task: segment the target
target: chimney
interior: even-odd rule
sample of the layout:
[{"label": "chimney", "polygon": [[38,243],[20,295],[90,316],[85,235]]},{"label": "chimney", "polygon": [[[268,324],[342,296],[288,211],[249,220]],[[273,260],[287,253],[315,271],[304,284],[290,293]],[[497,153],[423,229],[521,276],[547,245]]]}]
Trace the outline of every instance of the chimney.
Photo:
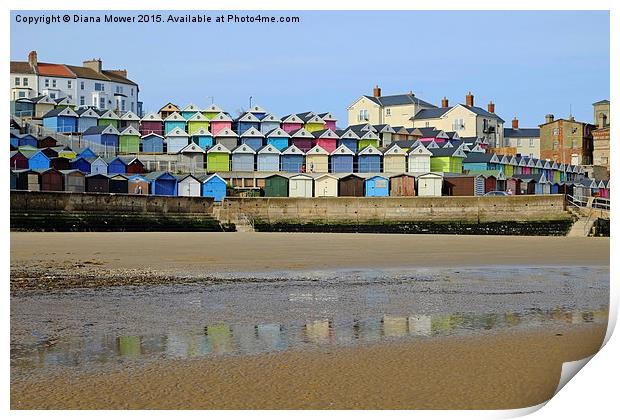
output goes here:
[{"label": "chimney", "polygon": [[466,96],[466,105],[470,107],[473,107],[474,105],[474,97],[470,90]]},{"label": "chimney", "polygon": [[554,115],[552,114],[547,114],[545,117],[545,121],[546,123],[550,123],[554,121]]},{"label": "chimney", "polygon": [[125,69],[120,69],[118,70],[107,70],[107,72],[114,74],[115,74],[124,78],[127,78],[127,70]]},{"label": "chimney", "polygon": [[441,102],[441,106],[442,108],[446,108],[449,107],[449,102],[447,98],[447,97],[444,96],[444,97]]},{"label": "chimney", "polygon": [[488,104],[488,112],[494,114],[495,112],[495,105],[491,100]]},{"label": "chimney", "polygon": [[102,63],[101,59],[91,59],[93,60],[88,60],[83,62],[83,67],[89,68],[97,72],[97,73],[101,73],[102,69]]},{"label": "chimney", "polygon": [[377,98],[381,96],[381,88],[377,85],[376,84],[373,90],[373,96]]},{"label": "chimney", "polygon": [[517,130],[519,127],[519,122],[517,118],[518,117],[514,117],[512,121],[512,129],[513,129]]},{"label": "chimney", "polygon": [[36,67],[38,64],[37,52],[34,50],[28,54],[28,62],[31,67]]}]

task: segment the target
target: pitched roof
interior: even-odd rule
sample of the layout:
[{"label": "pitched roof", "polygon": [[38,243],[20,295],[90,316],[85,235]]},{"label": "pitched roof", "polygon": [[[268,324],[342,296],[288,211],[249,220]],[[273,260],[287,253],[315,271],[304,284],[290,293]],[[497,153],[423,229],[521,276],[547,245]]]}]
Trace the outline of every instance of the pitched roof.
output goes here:
[{"label": "pitched roof", "polygon": [[419,111],[419,112],[415,114],[414,119],[429,119],[438,118],[445,114],[447,111],[451,109],[451,107],[443,107],[445,108],[441,108],[423,109]]},{"label": "pitched roof", "polygon": [[504,137],[510,138],[529,137],[536,137],[534,138],[540,137],[540,128],[520,128],[516,129],[510,128],[504,128]]},{"label": "pitched roof", "polygon": [[75,78],[75,74],[66,66],[62,64],[44,63],[38,63],[36,67],[36,73],[42,76],[48,76],[70,78]]},{"label": "pitched roof", "polygon": [[366,95],[364,97],[382,106],[395,106],[402,105],[415,104],[431,108],[435,108],[435,105],[429,103],[416,97],[413,93],[404,94],[390,95],[377,97]]},{"label": "pitched roof", "polygon": [[28,62],[18,61],[11,61],[10,64],[10,73],[32,74],[36,74],[33,68]]}]

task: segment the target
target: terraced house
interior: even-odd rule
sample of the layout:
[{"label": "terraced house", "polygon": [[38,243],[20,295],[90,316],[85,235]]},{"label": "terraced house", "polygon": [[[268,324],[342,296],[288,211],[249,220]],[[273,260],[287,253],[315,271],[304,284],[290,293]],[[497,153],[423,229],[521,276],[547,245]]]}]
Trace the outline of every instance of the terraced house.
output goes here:
[{"label": "terraced house", "polygon": [[30,51],[27,61],[10,61],[10,101],[27,101],[40,96],[46,96],[54,100],[65,98],[72,106],[93,106],[101,110],[114,110],[123,113],[129,110],[142,117],[142,105],[139,99],[139,87],[137,83],[127,78],[127,70],[104,70],[102,60],[98,59],[84,61],[82,66],[38,62],[37,51]]}]

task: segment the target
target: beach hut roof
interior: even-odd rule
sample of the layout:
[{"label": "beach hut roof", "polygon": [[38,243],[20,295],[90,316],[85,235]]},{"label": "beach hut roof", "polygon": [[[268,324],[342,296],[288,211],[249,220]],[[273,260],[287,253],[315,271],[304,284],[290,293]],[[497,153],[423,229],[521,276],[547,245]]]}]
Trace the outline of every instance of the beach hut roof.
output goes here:
[{"label": "beach hut roof", "polygon": [[309,138],[314,139],[314,135],[308,131],[303,128],[301,128],[291,133],[291,138]]},{"label": "beach hut roof", "polygon": [[265,137],[263,133],[259,131],[255,128],[254,127],[250,127],[250,128],[246,130],[242,135],[241,133],[241,137],[259,137],[263,138]]},{"label": "beach hut roof", "polygon": [[208,175],[204,175],[201,180],[202,183],[206,183],[215,178],[215,179],[219,179],[223,182],[226,183],[226,182],[219,174],[215,173],[214,174]]},{"label": "beach hut roof", "polygon": [[46,113],[43,117],[44,118],[49,118],[61,116],[68,117],[78,117],[78,114],[69,107],[64,107],[62,108],[55,108]]},{"label": "beach hut roof", "polygon": [[353,130],[349,128],[342,130],[336,130],[335,133],[342,139],[351,139],[358,140],[359,138],[358,134]]},{"label": "beach hut roof", "polygon": [[212,118],[211,121],[230,122],[232,122],[233,121],[231,117],[227,114],[223,112],[220,112]]},{"label": "beach hut roof", "polygon": [[357,133],[361,140],[378,140],[379,138],[378,134],[373,131],[361,131]]},{"label": "beach hut roof", "polygon": [[140,133],[135,127],[131,126],[127,126],[124,130],[120,132],[120,136],[121,135],[125,136],[128,135],[140,136]]},{"label": "beach hut roof", "polygon": [[266,113],[267,111],[260,106],[258,105],[254,105],[246,112],[255,113]]},{"label": "beach hut roof", "polygon": [[241,122],[260,122],[260,120],[253,114],[249,112],[248,112],[241,114],[236,120],[236,121]]},{"label": "beach hut roof", "polygon": [[156,172],[151,172],[144,174],[144,177],[151,182],[165,176],[169,178],[176,178],[172,173],[165,171],[154,171]]},{"label": "beach hut roof", "polygon": [[186,120],[180,113],[175,111],[176,112],[174,112],[164,119],[164,121],[168,122],[169,121],[186,121]]},{"label": "beach hut roof", "polygon": [[187,121],[192,122],[200,121],[204,121],[205,122],[210,120],[203,114],[199,112],[196,112],[195,114],[190,117]]},{"label": "beach hut roof", "polygon": [[98,135],[105,134],[120,135],[119,131],[113,126],[111,125],[107,125],[105,126],[93,126],[86,129],[83,133],[83,135]]},{"label": "beach hut roof", "polygon": [[197,144],[193,142],[190,142],[190,143],[181,149],[178,153],[179,154],[192,153],[205,153],[205,150],[202,148]]},{"label": "beach hut roof", "polygon": [[318,145],[316,145],[314,146],[306,152],[306,154],[307,156],[312,155],[329,155],[329,154],[325,149]]},{"label": "beach hut roof", "polygon": [[220,143],[217,143],[208,149],[206,153],[229,153],[230,155],[231,151],[228,148]]},{"label": "beach hut roof", "polygon": [[381,150],[384,155],[400,155],[404,156],[407,154],[404,149],[400,147],[397,143],[392,143],[392,144],[386,147]]},{"label": "beach hut roof", "polygon": [[263,146],[256,152],[259,154],[281,154],[279,150],[277,148],[270,144],[268,144]]},{"label": "beach hut roof", "polygon": [[283,116],[282,119],[282,123],[303,123],[303,120],[296,115],[294,114],[288,114],[290,115]]},{"label": "beach hut roof", "polygon": [[120,118],[123,121],[139,121],[140,119],[138,116],[138,115],[131,111],[127,111],[127,112],[123,114]]},{"label": "beach hut roof", "polygon": [[267,139],[268,138],[273,137],[278,137],[291,138],[290,134],[281,128],[275,128],[271,130],[266,134]]},{"label": "beach hut roof", "polygon": [[78,117],[82,117],[99,118],[99,115],[93,108],[89,107],[84,107],[82,108],[78,108],[76,111],[76,115],[77,113]]},{"label": "beach hut roof", "polygon": [[248,145],[246,144],[240,144],[232,150],[232,154],[254,154],[256,153],[254,149]]},{"label": "beach hut roof", "polygon": [[210,105],[201,112],[216,112],[220,113],[223,111],[219,106],[215,104],[212,104]]},{"label": "beach hut roof", "polygon": [[119,120],[119,116],[114,112],[111,110],[100,110],[99,113],[101,119],[108,119],[115,120]]},{"label": "beach hut roof", "polygon": [[270,113],[266,115],[261,119],[261,122],[268,122],[281,123],[281,119],[276,116],[276,115]]},{"label": "beach hut roof", "polygon": [[225,128],[221,130],[215,135],[216,138],[221,137],[233,137],[238,138],[239,136],[236,132],[231,129],[227,128]]},{"label": "beach hut roof", "polygon": [[283,151],[282,150],[282,155],[304,155],[305,153],[295,145],[291,145]]},{"label": "beach hut roof", "polygon": [[338,139],[339,137],[335,132],[328,128],[322,130],[316,131],[312,133],[315,138],[318,139]]},{"label": "beach hut roof", "polygon": [[381,151],[372,145],[369,145],[365,147],[365,148],[358,152],[358,156],[365,155],[382,155]]},{"label": "beach hut roof", "polygon": [[394,134],[395,132],[395,130],[388,124],[379,124],[377,125],[373,125],[374,131],[378,133],[390,133]]},{"label": "beach hut roof", "polygon": [[149,133],[147,134],[142,136],[141,139],[146,139],[151,137],[155,137],[159,138],[163,140],[164,138],[164,137],[158,134],[154,133]]},{"label": "beach hut roof", "polygon": [[319,113],[318,116],[324,121],[335,121],[338,119],[330,112],[326,112],[324,113]]},{"label": "beach hut roof", "polygon": [[186,131],[182,129],[179,127],[175,127],[174,129],[169,132],[166,136],[167,137],[189,137],[189,136]]},{"label": "beach hut roof", "polygon": [[142,118],[141,121],[156,121],[161,122],[163,121],[161,117],[158,113],[149,113]]},{"label": "beach hut roof", "polygon": [[194,104],[188,104],[188,105],[184,107],[181,111],[184,112],[199,112],[200,110],[198,106]]},{"label": "beach hut roof", "polygon": [[335,149],[329,154],[333,156],[336,155],[351,155],[351,156],[355,155],[355,153],[349,149],[346,145],[342,144]]}]

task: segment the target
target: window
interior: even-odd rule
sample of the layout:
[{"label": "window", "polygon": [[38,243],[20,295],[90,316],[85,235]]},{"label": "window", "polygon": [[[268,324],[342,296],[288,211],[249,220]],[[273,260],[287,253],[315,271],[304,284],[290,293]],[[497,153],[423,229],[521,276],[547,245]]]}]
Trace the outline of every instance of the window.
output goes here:
[{"label": "window", "polygon": [[121,110],[124,111],[126,110],[126,103],[125,99],[122,99],[121,102]]},{"label": "window", "polygon": [[390,108],[386,108],[386,116],[391,116],[391,110]]},{"label": "window", "polygon": [[453,127],[452,127],[454,131],[459,131],[465,129],[464,119],[462,118],[458,118],[453,121]]},{"label": "window", "polygon": [[85,98],[84,96],[80,96],[80,105],[83,106],[85,105]]},{"label": "window", "polygon": [[134,111],[134,104],[132,101],[130,104],[130,108],[133,113]]},{"label": "window", "polygon": [[553,134],[554,136],[558,136],[559,134],[559,128],[554,128],[553,130]]},{"label": "window", "polygon": [[20,86],[20,79],[19,77],[15,77],[15,84],[16,86]]},{"label": "window", "polygon": [[52,79],[52,87],[54,87],[55,89],[56,85],[56,79]]},{"label": "window", "polygon": [[577,144],[577,139],[572,139],[572,148],[574,148],[578,147]]},{"label": "window", "polygon": [[521,147],[522,145],[522,141],[521,139],[517,139],[517,147]]},{"label": "window", "polygon": [[56,94],[54,93],[50,93],[50,95],[49,95],[51,99],[55,99],[56,98]]},{"label": "window", "polygon": [[359,111],[358,120],[361,121],[368,121],[369,117],[368,116],[368,110],[364,109],[362,109]]},{"label": "window", "polygon": [[23,79],[23,86],[28,86],[29,84],[29,79],[25,77]]},{"label": "window", "polygon": [[534,147],[535,145],[535,141],[534,139],[530,139],[529,142],[529,147]]},{"label": "window", "polygon": [[72,88],[72,82],[73,81],[69,80],[67,82],[67,88],[70,89]]},{"label": "window", "polygon": [[131,88],[131,96],[135,95],[134,94],[134,90],[135,89]]},{"label": "window", "polygon": [[425,127],[428,127],[426,128],[430,127],[430,122],[426,121],[428,122],[425,122]]},{"label": "window", "polygon": [[80,84],[80,89],[83,90],[84,90],[85,86],[85,85],[84,81],[81,81]]},{"label": "window", "polygon": [[95,91],[104,91],[104,84],[102,83],[95,83]]},{"label": "window", "polygon": [[45,87],[49,87],[49,79],[45,79],[45,84],[44,82]]},{"label": "window", "polygon": [[21,98],[25,98],[25,92],[21,91],[18,93],[18,97]]},{"label": "window", "polygon": [[99,97],[99,108],[101,109],[105,109],[105,98],[101,97],[100,99]]},{"label": "window", "polygon": [[553,147],[552,145],[553,150],[558,150],[559,144],[559,143],[556,139],[553,143]]}]

